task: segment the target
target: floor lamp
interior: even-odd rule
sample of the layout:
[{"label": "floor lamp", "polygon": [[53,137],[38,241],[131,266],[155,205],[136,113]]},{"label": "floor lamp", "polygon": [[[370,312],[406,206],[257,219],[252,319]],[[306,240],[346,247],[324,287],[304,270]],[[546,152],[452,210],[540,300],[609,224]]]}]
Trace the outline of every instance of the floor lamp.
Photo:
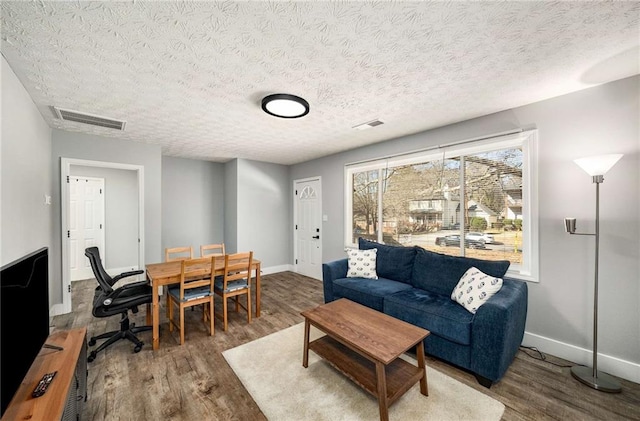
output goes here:
[{"label": "floor lamp", "polygon": [[604,180],[603,175],[624,155],[620,154],[603,155],[578,159],[573,161],[589,174],[596,185],[595,233],[576,233],[576,218],[565,218],[565,230],[570,234],[595,236],[595,254],[594,299],[593,342],[593,364],[592,368],[584,366],[573,366],[571,369],[572,376],[584,384],[597,390],[613,393],[617,393],[621,391],[621,387],[618,381],[614,378],[606,373],[598,372],[597,367],[597,336],[598,314],[598,271],[599,249],[599,189],[600,185]]}]

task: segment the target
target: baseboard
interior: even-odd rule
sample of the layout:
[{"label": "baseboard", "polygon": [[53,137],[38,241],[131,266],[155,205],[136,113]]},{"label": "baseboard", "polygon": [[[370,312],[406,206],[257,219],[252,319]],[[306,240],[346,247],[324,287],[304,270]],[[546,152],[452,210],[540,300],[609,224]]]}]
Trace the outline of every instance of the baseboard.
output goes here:
[{"label": "baseboard", "polygon": [[279,266],[274,266],[263,268],[261,268],[261,274],[263,275],[267,275],[280,272],[289,271],[293,271],[293,265],[277,265]]},{"label": "baseboard", "polygon": [[[532,333],[525,332],[523,343],[524,346],[536,347],[541,351],[576,363],[592,367],[593,351],[589,350]],[[598,371],[602,371],[636,383],[640,383],[640,364],[620,359],[606,354],[598,353]]]},{"label": "baseboard", "polygon": [[51,317],[64,314],[71,312],[71,309],[66,309],[65,305],[63,303],[59,303],[51,306],[49,312],[49,316]]}]

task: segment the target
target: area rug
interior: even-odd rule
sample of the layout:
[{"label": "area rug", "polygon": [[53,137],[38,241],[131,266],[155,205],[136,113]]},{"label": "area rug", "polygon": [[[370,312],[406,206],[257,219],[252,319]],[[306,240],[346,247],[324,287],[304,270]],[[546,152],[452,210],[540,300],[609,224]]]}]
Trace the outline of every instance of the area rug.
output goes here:
[{"label": "area rug", "polygon": [[[379,420],[379,411],[376,399],[361,389],[319,357],[313,351],[309,351],[309,366],[306,370],[302,365],[304,324],[302,323],[224,352],[224,357],[269,421],[298,421]],[[427,366],[429,397],[421,396],[418,383],[389,408],[390,420],[414,421],[421,420],[476,420],[487,421],[500,420],[504,409],[503,404]],[[311,327],[311,339],[318,337],[323,334]],[[415,364],[415,359],[406,355],[402,357]]]}]

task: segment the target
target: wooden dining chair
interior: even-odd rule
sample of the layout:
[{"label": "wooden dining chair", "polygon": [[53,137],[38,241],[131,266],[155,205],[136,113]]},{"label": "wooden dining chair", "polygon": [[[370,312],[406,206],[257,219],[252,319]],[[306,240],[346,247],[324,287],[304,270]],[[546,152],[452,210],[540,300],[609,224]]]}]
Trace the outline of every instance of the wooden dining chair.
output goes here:
[{"label": "wooden dining chair", "polygon": [[[206,257],[205,258],[187,259],[181,261],[180,284],[170,287],[168,291],[169,311],[169,330],[173,331],[174,326],[180,330],[180,344],[184,344],[184,319],[185,319],[184,308],[202,304],[208,309],[209,314],[203,319],[209,322],[210,336],[214,335],[214,279],[211,275],[212,269],[215,265],[214,258]],[[174,320],[174,304],[178,307],[179,313],[179,321]]]},{"label": "wooden dining chair", "polygon": [[[165,262],[180,261],[186,259],[193,259],[193,246],[188,247],[183,247],[165,248]],[[170,299],[167,293],[166,300],[166,310],[167,318],[169,315]]]},{"label": "wooden dining chair", "polygon": [[200,245],[200,255],[201,257],[217,255],[218,256],[223,256],[226,254],[225,251],[225,246],[224,243],[222,243],[218,244]]},{"label": "wooden dining chair", "polygon": [[[237,253],[224,256],[224,274],[215,277],[214,288],[214,292],[218,295],[222,297],[222,318],[224,331],[227,331],[228,321],[227,300],[234,297],[237,313],[241,305],[247,312],[247,317],[248,323],[251,323],[251,269],[253,256],[253,252],[248,252],[244,253]],[[246,294],[246,307],[239,302],[239,297]],[[223,258],[220,256],[214,256],[214,263]]]},{"label": "wooden dining chair", "polygon": [[193,259],[193,247],[189,246],[190,247],[185,247],[165,248],[165,262],[177,261],[187,259]]}]

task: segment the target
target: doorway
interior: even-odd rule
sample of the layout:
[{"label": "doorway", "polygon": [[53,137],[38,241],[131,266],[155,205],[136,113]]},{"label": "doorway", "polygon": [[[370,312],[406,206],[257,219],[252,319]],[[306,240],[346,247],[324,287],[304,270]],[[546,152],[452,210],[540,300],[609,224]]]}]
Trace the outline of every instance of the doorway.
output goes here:
[{"label": "doorway", "polygon": [[321,190],[321,178],[318,176],[294,181],[294,269],[297,273],[317,279],[322,280],[322,213]]},{"label": "doorway", "polygon": [[[70,247],[69,235],[70,225],[70,185],[71,177],[76,176],[74,169],[84,167],[92,169],[119,170],[125,170],[133,175],[136,190],[134,198],[136,209],[135,221],[127,231],[132,231],[134,246],[135,263],[133,267],[113,269],[113,272],[142,268],[145,266],[144,257],[144,166],[117,163],[66,158],[61,158],[61,227],[62,249],[61,263],[62,267],[62,304],[55,304],[51,310],[52,314],[63,314],[72,312],[71,296]],[[110,239],[109,235],[105,235],[105,247],[108,248]],[[110,195],[115,192],[114,188],[110,190]],[[109,184],[107,179],[106,184],[107,189]]]}]

